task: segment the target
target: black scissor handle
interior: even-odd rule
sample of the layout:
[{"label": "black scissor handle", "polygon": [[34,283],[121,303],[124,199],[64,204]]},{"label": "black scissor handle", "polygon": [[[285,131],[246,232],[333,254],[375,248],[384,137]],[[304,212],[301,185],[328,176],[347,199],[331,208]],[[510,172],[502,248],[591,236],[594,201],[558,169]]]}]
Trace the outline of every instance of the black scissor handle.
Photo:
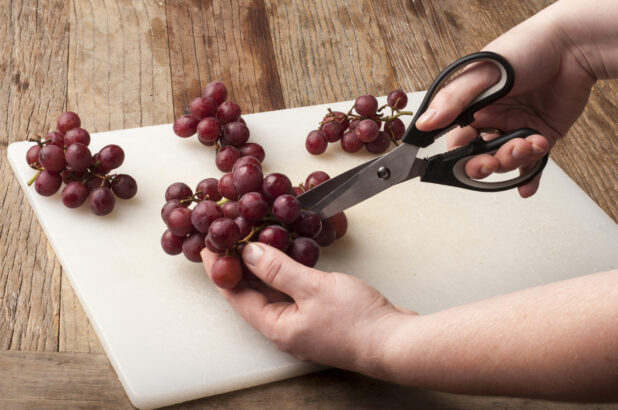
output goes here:
[{"label": "black scissor handle", "polygon": [[[514,80],[514,72],[508,61],[500,55],[492,52],[485,51],[471,54],[461,58],[450,65],[444,71],[443,70],[430,87],[403,138],[402,141],[406,143],[413,144],[420,147],[426,147],[432,144],[435,139],[456,125],[464,127],[468,125],[474,121],[474,113],[503,97],[507,95],[512,88]],[[493,63],[499,68],[501,75],[500,80],[495,84],[487,89],[473,100],[453,122],[445,127],[440,129],[424,132],[417,129],[415,125],[418,118],[426,111],[434,97],[446,80],[450,78],[451,74],[462,67],[478,61],[485,61]]]},{"label": "black scissor handle", "polygon": [[478,191],[493,192],[511,189],[525,184],[541,172],[547,163],[549,154],[544,156],[527,172],[517,177],[507,180],[496,182],[489,182],[472,179],[465,174],[465,164],[476,155],[484,153],[493,153],[507,142],[515,138],[524,138],[539,132],[529,128],[523,128],[508,133],[486,142],[480,136],[465,146],[442,154],[436,155],[427,159],[427,167],[421,181],[453,186]]}]

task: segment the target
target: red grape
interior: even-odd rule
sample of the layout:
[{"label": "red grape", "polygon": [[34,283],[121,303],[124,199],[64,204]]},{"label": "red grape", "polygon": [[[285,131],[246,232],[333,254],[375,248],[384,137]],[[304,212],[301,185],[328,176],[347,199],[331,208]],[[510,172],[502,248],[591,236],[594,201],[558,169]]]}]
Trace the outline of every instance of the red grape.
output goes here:
[{"label": "red grape", "polygon": [[118,168],[123,162],[125,157],[124,152],[120,146],[113,144],[111,144],[104,147],[99,151],[98,160],[103,167],[110,170]]},{"label": "red grape", "polygon": [[202,144],[208,145],[213,143],[219,138],[221,131],[221,124],[216,118],[212,117],[206,117],[201,120],[198,124],[196,129],[197,133],[198,139]]},{"label": "red grape", "polygon": [[218,190],[218,180],[215,178],[206,178],[198,183],[195,191],[196,195],[199,199],[209,199],[213,201],[219,201],[222,197]]},{"label": "red grape", "polygon": [[221,206],[223,213],[223,217],[234,219],[240,216],[238,201],[228,201]]},{"label": "red grape", "polygon": [[225,198],[232,200],[237,200],[239,196],[234,185],[233,173],[227,173],[222,176],[219,181],[218,186],[218,190],[221,195]]},{"label": "red grape", "polygon": [[[385,131],[396,140],[400,140],[403,136],[405,132],[405,126],[403,122],[398,117],[393,120],[385,123],[384,127],[384,131]],[[391,133],[392,130],[392,135]]]},{"label": "red grape", "polygon": [[109,179],[104,179],[96,177],[91,177],[85,182],[85,186],[91,191],[98,187],[103,186],[110,187]]},{"label": "red grape", "polygon": [[300,236],[311,238],[315,236],[320,232],[321,228],[321,220],[317,213],[307,210],[302,210],[300,214],[296,220],[290,226],[292,230]]},{"label": "red grape", "polygon": [[89,145],[91,140],[90,135],[85,129],[81,128],[73,128],[65,133],[64,138],[64,143],[65,147],[69,147],[72,143],[81,143],[87,146]]},{"label": "red grape", "polygon": [[362,148],[364,144],[358,139],[353,129],[352,131],[347,131],[344,135],[341,140],[341,146],[344,151],[349,153],[353,153],[358,151]]},{"label": "red grape", "polygon": [[203,233],[207,233],[208,229],[212,222],[224,216],[224,214],[222,210],[216,202],[209,200],[204,200],[196,205],[193,209],[191,215],[191,221],[195,229]]},{"label": "red grape", "polygon": [[185,239],[184,237],[174,235],[171,231],[167,230],[163,234],[161,238],[161,245],[163,249],[167,254],[172,255],[179,255],[182,251],[182,246]]},{"label": "red grape", "polygon": [[332,224],[327,220],[322,220],[322,227],[318,235],[314,239],[320,246],[325,247],[330,246],[336,239],[336,232]]},{"label": "red grape", "polygon": [[251,233],[253,226],[254,228],[254,223],[248,221],[239,215],[238,217],[234,218],[234,222],[238,225],[241,239],[246,237]]},{"label": "red grape", "polygon": [[244,165],[253,165],[261,169],[261,164],[257,158],[250,156],[244,156],[240,158],[234,163],[234,164],[232,168],[232,172],[234,172],[240,167]]},{"label": "red grape", "polygon": [[65,155],[66,163],[71,167],[73,171],[82,172],[94,164],[94,160],[90,151],[88,147],[83,144],[79,143],[72,143],[67,149],[64,155]]},{"label": "red grape", "polygon": [[75,112],[68,111],[61,114],[58,118],[57,123],[57,127],[60,132],[65,133],[70,130],[81,126],[81,121],[79,117]]},{"label": "red grape", "polygon": [[34,183],[36,192],[43,196],[50,196],[54,194],[58,191],[62,184],[62,179],[58,172],[52,171],[44,170],[37,176]]},{"label": "red grape", "polygon": [[182,248],[182,252],[189,261],[198,263],[202,261],[200,253],[205,246],[205,234],[198,232],[194,232],[183,241]]},{"label": "red grape", "polygon": [[227,98],[227,89],[225,85],[221,82],[216,81],[208,84],[205,88],[203,92],[203,96],[206,97],[212,98],[216,103],[218,105],[222,104]]},{"label": "red grape", "polygon": [[365,144],[366,149],[371,153],[376,154],[380,154],[386,151],[390,145],[391,139],[388,133],[384,131],[380,131],[377,139],[369,143]]},{"label": "red grape", "polygon": [[248,192],[257,192],[261,190],[262,186],[263,176],[261,168],[250,164],[239,166],[233,173],[233,180],[234,186],[238,194],[242,195]]},{"label": "red grape", "polygon": [[355,120],[350,121],[349,128],[350,131],[354,130],[357,127],[358,123],[362,120],[358,119],[353,119]]},{"label": "red grape", "polygon": [[319,258],[320,252],[319,246],[315,240],[305,237],[297,237],[292,243],[288,251],[288,255],[300,263],[309,267],[314,267]]},{"label": "red grape", "polygon": [[212,266],[211,279],[216,286],[225,289],[231,289],[237,286],[242,277],[242,266],[239,259],[231,256],[223,256],[218,258]]},{"label": "red grape", "polygon": [[387,104],[393,108],[397,110],[403,109],[407,105],[408,99],[406,94],[401,90],[394,90],[389,93],[387,97]]},{"label": "red grape", "polygon": [[234,146],[240,146],[244,144],[248,141],[250,134],[248,127],[244,124],[235,120],[234,122],[230,122],[225,125],[223,130],[225,138]]},{"label": "red grape", "polygon": [[322,131],[314,130],[309,133],[306,140],[305,145],[306,149],[310,154],[315,155],[319,155],[325,152],[328,143],[326,135]]},{"label": "red grape", "polygon": [[304,194],[304,189],[300,188],[302,187],[293,186],[294,195],[296,196],[300,196],[303,192]]},{"label": "red grape", "polygon": [[356,109],[357,113],[363,116],[370,117],[377,113],[376,112],[378,107],[378,103],[376,98],[371,95],[364,95],[357,98],[355,102],[354,108]]},{"label": "red grape", "polygon": [[193,212],[189,209],[184,207],[179,207],[171,210],[167,216],[166,220],[166,224],[170,231],[174,234],[178,236],[185,236],[191,233],[194,229],[191,218]]},{"label": "red grape", "polygon": [[265,217],[268,212],[269,208],[267,200],[261,193],[255,192],[250,192],[243,195],[239,201],[239,210],[242,217],[251,222],[255,222],[260,220]]},{"label": "red grape", "polygon": [[322,125],[321,130],[325,135],[328,142],[335,142],[343,136],[344,130],[343,126],[337,120],[333,120]]},{"label": "red grape", "polygon": [[109,188],[105,187],[98,187],[90,192],[88,199],[89,206],[93,213],[100,216],[108,214],[113,210],[115,202],[114,196],[112,192]]},{"label": "red grape", "polygon": [[82,205],[87,199],[89,194],[89,190],[82,183],[75,181],[68,183],[62,192],[62,200],[63,204],[69,208],[76,208]]},{"label": "red grape", "polygon": [[230,249],[240,238],[240,230],[237,224],[232,219],[226,218],[220,218],[212,222],[208,230],[208,235],[213,245],[223,249]]},{"label": "red grape", "polygon": [[326,181],[330,179],[329,175],[326,173],[322,171],[313,171],[306,179],[304,185],[305,190],[308,190],[317,186]]},{"label": "red grape", "polygon": [[285,194],[276,198],[273,204],[273,214],[277,220],[283,223],[291,223],[295,221],[299,216],[301,212],[301,205],[299,200],[295,196],[287,194]]},{"label": "red grape", "polygon": [[119,174],[111,181],[111,188],[114,194],[118,197],[126,200],[131,198],[135,196],[137,192],[137,184],[134,178],[129,175],[125,174]]},{"label": "red grape", "polygon": [[281,195],[286,194],[290,194],[292,191],[292,184],[290,180],[287,176],[280,173],[272,173],[264,177],[262,184],[262,192],[268,201],[271,202]]},{"label": "red grape", "polygon": [[170,212],[174,209],[182,207],[186,207],[187,206],[179,201],[181,200],[175,199],[171,199],[165,203],[161,210],[161,216],[164,222],[167,223],[167,218]]},{"label": "red grape", "polygon": [[322,122],[325,123],[330,121],[334,119],[341,124],[344,130],[344,131],[348,129],[350,123],[348,117],[345,113],[337,111],[332,111],[334,112],[329,112],[324,118]]},{"label": "red grape", "polygon": [[231,102],[224,102],[218,106],[217,110],[216,117],[222,124],[226,124],[232,122],[237,121],[241,114],[241,110],[239,106],[235,103]]},{"label": "red grape", "polygon": [[64,149],[64,134],[60,132],[56,131],[51,131],[46,137],[46,142],[49,144],[58,146],[60,148]]},{"label": "red grape", "polygon": [[190,106],[190,113],[199,120],[200,120],[206,117],[214,117],[216,113],[218,104],[210,97],[198,97],[191,101]]},{"label": "red grape", "polygon": [[169,201],[173,199],[183,200],[192,197],[193,193],[190,187],[184,183],[180,182],[172,183],[166,190],[165,195],[165,201]]},{"label": "red grape", "polygon": [[173,129],[174,133],[180,137],[185,138],[190,137],[196,133],[199,120],[192,115],[183,115],[175,120],[173,124]]},{"label": "red grape", "polygon": [[64,151],[60,148],[54,145],[46,145],[40,149],[38,156],[38,160],[39,164],[47,170],[52,171],[58,172],[62,170],[66,165]]},{"label": "red grape", "polygon": [[259,234],[258,241],[261,242],[285,252],[288,248],[290,239],[287,231],[282,227],[278,225],[271,225],[264,228]]},{"label": "red grape", "polygon": [[355,129],[355,133],[357,137],[360,141],[364,143],[368,143],[373,141],[377,139],[379,134],[380,128],[373,120],[369,119],[365,119],[360,121]]},{"label": "red grape", "polygon": [[38,161],[38,156],[41,149],[41,148],[38,144],[30,147],[27,151],[26,156],[26,160],[29,166],[36,166],[39,164]]},{"label": "red grape", "polygon": [[209,250],[214,253],[222,253],[226,250],[224,249],[222,249],[214,245],[211,241],[209,236],[207,235],[206,235],[204,243],[205,247]]},{"label": "red grape", "polygon": [[343,212],[340,212],[329,218],[328,217],[328,222],[332,225],[335,230],[336,234],[336,239],[338,239],[345,235],[348,227],[347,218]]},{"label": "red grape", "polygon": [[242,145],[240,148],[241,155],[244,157],[249,156],[255,157],[260,163],[264,161],[265,155],[264,150],[262,146],[256,143],[250,143],[250,142]]},{"label": "red grape", "polygon": [[218,169],[224,172],[228,172],[232,171],[233,166],[236,161],[240,158],[240,151],[236,147],[232,146],[223,146],[216,155],[215,159],[215,163]]}]

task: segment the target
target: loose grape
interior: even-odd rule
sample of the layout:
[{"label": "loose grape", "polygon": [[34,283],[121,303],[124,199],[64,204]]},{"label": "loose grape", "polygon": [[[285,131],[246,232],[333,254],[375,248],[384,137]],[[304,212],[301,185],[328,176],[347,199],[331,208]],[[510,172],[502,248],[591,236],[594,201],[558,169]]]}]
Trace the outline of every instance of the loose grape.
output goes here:
[{"label": "loose grape", "polygon": [[313,155],[318,155],[322,154],[326,150],[328,143],[326,135],[322,131],[314,130],[309,133],[306,139],[305,146],[308,152]]},{"label": "loose grape", "polygon": [[242,272],[243,272],[241,263],[239,259],[231,256],[223,256],[218,258],[213,265],[211,273],[211,279],[216,286],[225,289],[231,289],[237,286],[242,277]]}]

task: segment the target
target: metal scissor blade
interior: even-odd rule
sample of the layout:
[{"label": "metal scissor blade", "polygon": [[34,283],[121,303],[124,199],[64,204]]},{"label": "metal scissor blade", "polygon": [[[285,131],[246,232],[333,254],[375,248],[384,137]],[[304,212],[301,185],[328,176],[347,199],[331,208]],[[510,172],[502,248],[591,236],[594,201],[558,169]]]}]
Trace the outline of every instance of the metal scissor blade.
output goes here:
[{"label": "metal scissor blade", "polygon": [[[321,200],[309,207],[323,218],[327,218],[360,202],[394,185],[419,175],[424,167],[424,161],[415,159],[419,147],[409,144],[402,144],[391,152],[365,164],[343,174],[340,176],[345,176],[344,182],[336,176],[338,183],[334,183],[321,189],[320,193],[324,195]],[[314,191],[312,190],[298,197],[304,207],[303,197]],[[316,190],[331,181],[327,181],[314,189]]]}]

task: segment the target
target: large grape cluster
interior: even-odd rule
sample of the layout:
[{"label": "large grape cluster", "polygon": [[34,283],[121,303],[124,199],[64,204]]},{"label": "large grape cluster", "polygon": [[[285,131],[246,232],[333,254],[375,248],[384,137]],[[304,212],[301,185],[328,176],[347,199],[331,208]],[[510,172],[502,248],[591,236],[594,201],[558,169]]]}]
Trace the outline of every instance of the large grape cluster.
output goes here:
[{"label": "large grape cluster", "polygon": [[113,144],[107,145],[93,155],[88,147],[91,139],[87,130],[81,128],[81,119],[75,112],[67,111],[58,116],[57,130],[49,133],[46,137],[35,140],[36,144],[29,148],[26,154],[26,160],[30,167],[38,171],[27,185],[34,183],[35,191],[42,196],[51,196],[58,192],[64,181],[66,185],[61,194],[63,204],[70,208],[78,208],[87,201],[92,212],[97,215],[106,215],[113,210],[115,203],[115,196],[122,199],[131,199],[137,193],[137,184],[134,178],[126,174],[112,174],[111,171],[121,166],[126,155],[120,146]]},{"label": "large grape cluster", "polygon": [[[382,154],[389,148],[391,141],[395,145],[403,137],[405,130],[405,125],[399,117],[403,115],[410,115],[414,113],[407,111],[401,111],[408,103],[407,95],[401,90],[395,90],[388,93],[386,105],[379,107],[377,99],[371,95],[364,95],[357,98],[353,107],[346,113],[330,110],[320,123],[319,128],[310,132],[305,141],[305,147],[310,154],[319,155],[325,152],[329,143],[340,141],[341,147],[345,152],[352,153],[359,151],[364,147],[369,152],[375,154]],[[383,113],[386,106],[391,109],[390,116]]]}]

